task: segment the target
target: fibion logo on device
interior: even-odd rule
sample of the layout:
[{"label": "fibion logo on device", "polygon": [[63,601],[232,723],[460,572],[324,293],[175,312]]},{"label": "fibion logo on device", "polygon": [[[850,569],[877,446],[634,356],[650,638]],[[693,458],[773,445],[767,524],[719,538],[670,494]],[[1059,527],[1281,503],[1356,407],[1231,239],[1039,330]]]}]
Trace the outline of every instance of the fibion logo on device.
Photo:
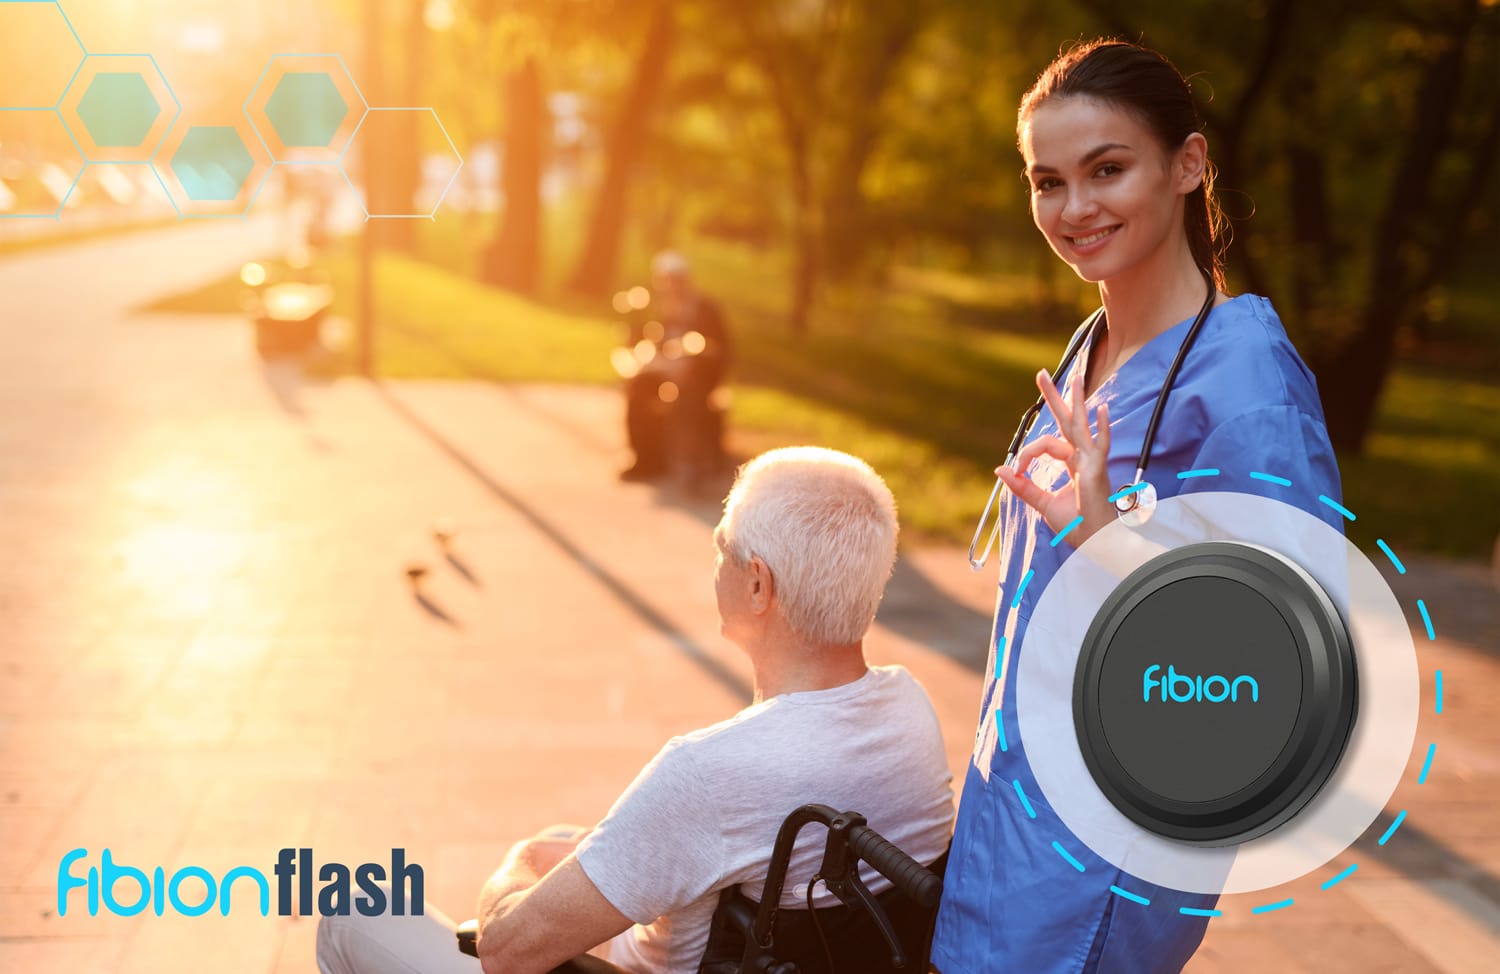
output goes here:
[{"label": "fibion logo on device", "polygon": [[1174,665],[1168,665],[1164,676],[1160,664],[1153,664],[1144,671],[1142,682],[1142,700],[1149,703],[1157,690],[1160,702],[1200,702],[1221,703],[1226,701],[1239,702],[1242,683],[1250,702],[1259,702],[1259,684],[1251,675],[1240,675],[1232,679],[1216,674],[1210,676],[1178,674]]},{"label": "fibion logo on device", "polygon": [[[102,908],[117,916],[135,916],[149,907],[156,916],[162,916],[168,908],[181,915],[194,917],[206,914],[217,904],[220,915],[227,916],[231,907],[231,889],[237,881],[254,889],[260,915],[270,915],[272,883],[263,871],[251,866],[236,866],[218,877],[199,865],[178,868],[169,877],[160,865],[150,871],[116,862],[109,848],[102,850],[98,866],[89,865],[82,875],[74,874],[75,864],[88,862],[89,850],[77,847],[63,856],[58,865],[57,915],[66,916],[72,892],[84,888],[88,915],[96,917]],[[392,848],[389,871],[380,863],[364,863],[352,868],[340,862],[327,862],[316,868],[311,848],[282,848],[273,868],[278,916],[302,915],[347,916],[354,910],[364,916],[391,915],[424,915],[423,874],[421,866],[406,861],[404,848]],[[127,891],[122,898],[117,889],[123,882]],[[315,875],[322,888],[314,892]],[[356,885],[362,895],[353,896]],[[186,893],[182,887],[192,879]]]},{"label": "fibion logo on device", "polygon": [[1137,568],[1104,601],[1085,635],[1074,677],[1074,723],[1084,763],[1105,797],[1135,823],[1165,838],[1204,845],[1233,845],[1267,833],[1295,815],[1326,782],[1344,749],[1355,715],[1356,676],[1351,641],[1341,616],[1317,582],[1294,563],[1269,549],[1243,543],[1203,542],[1168,551]]}]

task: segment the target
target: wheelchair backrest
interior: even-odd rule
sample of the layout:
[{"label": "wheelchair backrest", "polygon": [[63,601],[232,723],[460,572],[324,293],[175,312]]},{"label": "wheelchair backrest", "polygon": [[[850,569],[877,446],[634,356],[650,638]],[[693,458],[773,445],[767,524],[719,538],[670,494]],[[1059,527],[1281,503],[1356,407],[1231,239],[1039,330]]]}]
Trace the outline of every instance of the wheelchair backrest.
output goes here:
[{"label": "wheelchair backrest", "polygon": [[[811,910],[782,908],[775,919],[773,955],[776,961],[796,963],[799,974],[926,974],[931,937],[936,918],[936,907],[925,908],[894,887],[875,897],[893,926],[909,961],[902,969],[892,966],[890,952],[871,917],[864,911],[840,904]],[[745,932],[760,906],[734,886],[722,892],[712,922],[708,943],[698,974],[750,974],[742,967],[747,947]],[[926,868],[941,878],[948,859],[947,851]],[[827,955],[819,935],[819,926],[827,943]],[[827,957],[831,955],[835,966],[830,970]]]}]

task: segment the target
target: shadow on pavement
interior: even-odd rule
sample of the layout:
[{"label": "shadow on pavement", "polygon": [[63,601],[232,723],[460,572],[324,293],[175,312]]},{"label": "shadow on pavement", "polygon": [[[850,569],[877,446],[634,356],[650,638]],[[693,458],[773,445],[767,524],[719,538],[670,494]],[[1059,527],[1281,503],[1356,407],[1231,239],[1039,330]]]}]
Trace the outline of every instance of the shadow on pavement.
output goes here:
[{"label": "shadow on pavement", "polygon": [[440,621],[456,629],[462,630],[463,626],[454,618],[424,594],[420,592],[413,592],[413,598],[428,614]]},{"label": "shadow on pavement", "polygon": [[900,558],[877,616],[877,622],[907,639],[943,655],[977,673],[987,666],[992,618],[956,600],[936,586],[927,574],[910,559]]},{"label": "shadow on pavement", "polygon": [[744,680],[724,666],[705,649],[658,611],[632,587],[589,556],[582,546],[541,513],[494,478],[482,467],[411,410],[377,380],[373,387],[391,409],[454,461],[499,500],[513,510],[605,587],[644,622],[663,636],[708,676],[735,696],[748,703],[752,696],[751,688]]},{"label": "shadow on pavement", "polygon": [[301,398],[302,389],[311,384],[326,385],[326,380],[308,379],[303,362],[299,359],[283,358],[261,361],[259,371],[262,379],[277,405],[284,414],[304,425],[308,442],[318,451],[325,454],[334,452],[333,445],[309,426],[310,418]]},{"label": "shadow on pavement", "polygon": [[[942,591],[908,560],[899,561],[876,621],[909,640],[928,647],[978,672],[987,664],[990,616],[973,610]],[[604,455],[621,453],[621,443],[572,418],[550,409],[496,376],[485,367],[444,344],[418,333],[402,332],[422,342],[476,380],[486,381],[518,407],[544,420],[589,449]],[[732,485],[734,470],[749,457],[731,455],[729,469],[712,476],[690,491],[666,485],[657,487],[657,502],[688,513],[712,528],[721,517],[723,500]],[[589,566],[586,556],[579,555],[580,562]]]},{"label": "shadow on pavement", "polygon": [[[1493,906],[1500,906],[1500,877],[1409,820],[1405,819],[1384,847],[1378,842],[1396,820],[1397,816],[1383,809],[1363,835],[1340,859],[1357,852],[1361,858],[1379,858],[1383,865],[1396,869],[1416,880],[1439,878],[1459,879]],[[1456,895],[1452,887],[1442,884],[1430,884],[1428,888],[1431,893],[1442,898],[1450,907],[1467,915],[1479,926],[1493,930],[1492,913],[1476,910],[1472,900]]]},{"label": "shadow on pavement", "polygon": [[445,557],[450,566],[471,585],[477,588],[483,588],[483,584],[467,563],[451,552],[447,552]]}]

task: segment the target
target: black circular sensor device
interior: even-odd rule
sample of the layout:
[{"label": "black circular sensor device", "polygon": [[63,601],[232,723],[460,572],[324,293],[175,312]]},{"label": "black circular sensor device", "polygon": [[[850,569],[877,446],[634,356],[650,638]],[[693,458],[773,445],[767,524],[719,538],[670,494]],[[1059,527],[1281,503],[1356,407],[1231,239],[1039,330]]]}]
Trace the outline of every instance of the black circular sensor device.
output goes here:
[{"label": "black circular sensor device", "polygon": [[1084,761],[1103,794],[1129,819],[1160,836],[1201,845],[1229,845],[1263,835],[1289,820],[1311,800],[1335,769],[1353,727],[1357,696],[1355,662],[1346,625],[1320,584],[1294,563],[1267,548],[1236,542],[1203,542],[1172,550],[1136,569],[1110,594],[1089,626],[1076,668],[1073,701],[1075,726]]}]

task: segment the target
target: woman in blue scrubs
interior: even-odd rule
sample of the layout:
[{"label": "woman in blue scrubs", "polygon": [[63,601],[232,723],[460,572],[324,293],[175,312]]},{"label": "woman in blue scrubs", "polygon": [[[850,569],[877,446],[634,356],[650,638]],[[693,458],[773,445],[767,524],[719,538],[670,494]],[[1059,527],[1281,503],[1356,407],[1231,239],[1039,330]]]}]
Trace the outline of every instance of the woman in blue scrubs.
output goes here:
[{"label": "woman in blue scrubs", "polygon": [[[1314,381],[1266,297],[1225,294],[1212,169],[1188,82],[1164,57],[1137,45],[1100,40],[1074,48],[1050,65],[1020,103],[1017,138],[1025,163],[1034,221],[1056,254],[1083,279],[1098,284],[1106,322],[1061,376],[1037,375],[1046,403],[1012,465],[997,472],[1007,488],[1000,499],[1000,587],[978,730],[961,800],[931,961],[942,974],[1077,974],[1156,974],[1179,971],[1200,944],[1208,920],[1179,913],[1181,907],[1207,909],[1216,898],[1157,887],[1121,872],[1070,835],[1046,800],[1030,769],[1016,719],[1016,674],[1030,616],[1046,585],[1072,550],[1118,515],[1108,498],[1120,484],[1131,484],[1152,410],[1183,339],[1212,287],[1211,309],[1174,382],[1151,449],[1149,479],[1161,497],[1230,482],[1235,490],[1293,500],[1273,484],[1248,478],[1250,470],[1272,472],[1296,484],[1297,505],[1341,529],[1337,512],[1305,498],[1340,498],[1339,477]],[[1175,471],[1218,467],[1222,477],[1177,479]],[[1051,848],[1054,840],[1074,851],[1084,871],[1069,865]],[[1111,884],[1138,891],[1151,906],[1120,900]],[[1080,514],[1083,522],[1054,547],[1051,540]],[[1016,781],[1030,797],[1034,820],[1017,799]]]}]

